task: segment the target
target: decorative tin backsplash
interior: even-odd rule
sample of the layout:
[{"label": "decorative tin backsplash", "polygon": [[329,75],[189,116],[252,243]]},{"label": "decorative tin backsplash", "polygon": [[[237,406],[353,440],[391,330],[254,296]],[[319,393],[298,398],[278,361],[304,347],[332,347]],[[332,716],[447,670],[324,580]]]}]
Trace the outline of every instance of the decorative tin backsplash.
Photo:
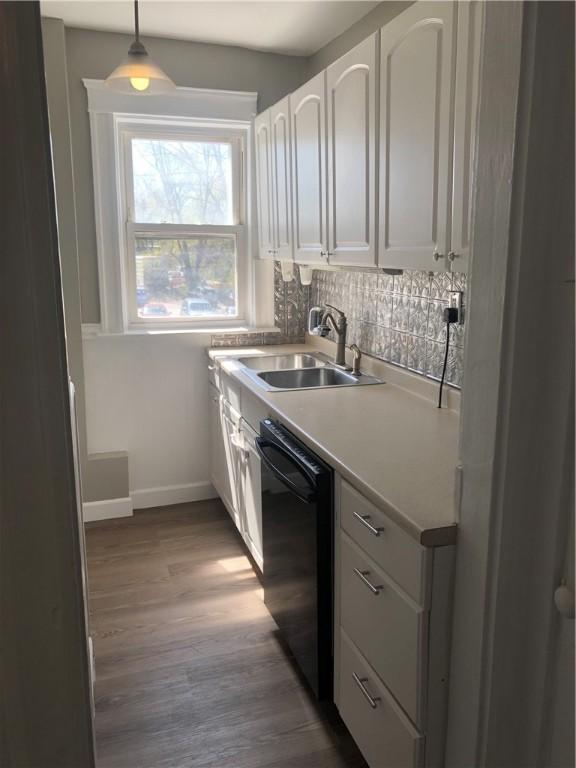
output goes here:
[{"label": "decorative tin backsplash", "polygon": [[258,346],[270,344],[303,343],[305,339],[305,333],[307,325],[307,317],[310,298],[310,286],[301,286],[298,268],[295,269],[295,279],[286,284],[282,279],[280,263],[274,262],[274,325],[281,330],[281,334],[275,333],[266,333],[216,334],[212,335],[212,347]]},{"label": "decorative tin backsplash", "polygon": [[[297,268],[295,279],[287,284],[283,282],[279,263],[275,263],[274,276],[274,303],[275,325],[283,332],[279,333],[233,334],[217,334],[212,336],[212,346],[239,346],[292,343],[304,342],[309,307],[329,303],[344,311],[348,319],[347,344],[355,343],[366,353],[434,379],[440,379],[443,364],[446,328],[443,319],[443,310],[447,306],[450,290],[466,291],[466,275],[458,273],[407,271],[400,275],[388,275],[378,272],[314,270],[311,287],[301,286]],[[461,387],[464,337],[464,327],[453,325],[451,329],[451,340],[446,379],[452,385]]]},{"label": "decorative tin backsplash", "polygon": [[[382,273],[315,270],[311,288],[311,306],[331,303],[346,313],[348,320],[347,344],[355,343],[366,353],[435,379],[440,378],[443,364],[446,334],[446,327],[443,321],[443,310],[447,306],[451,290],[466,291],[466,275],[458,273],[407,271],[399,275],[387,275]],[[453,325],[451,329],[451,340],[446,379],[452,385],[461,387],[464,337],[464,327]]]}]

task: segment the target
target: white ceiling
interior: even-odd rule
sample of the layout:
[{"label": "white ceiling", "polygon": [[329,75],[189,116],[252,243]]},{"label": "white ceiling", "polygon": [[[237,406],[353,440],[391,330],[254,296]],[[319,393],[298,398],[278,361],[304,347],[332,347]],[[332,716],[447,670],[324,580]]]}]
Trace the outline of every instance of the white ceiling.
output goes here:
[{"label": "white ceiling", "polygon": [[[185,0],[140,0],[140,34],[238,46],[293,55],[310,55],[339,35],[379,3],[360,0],[331,0],[288,2],[281,0],[265,0],[261,2],[227,1],[196,2]],[[41,15],[63,19],[66,26],[129,33],[133,31],[133,3],[126,0],[41,0]]]}]

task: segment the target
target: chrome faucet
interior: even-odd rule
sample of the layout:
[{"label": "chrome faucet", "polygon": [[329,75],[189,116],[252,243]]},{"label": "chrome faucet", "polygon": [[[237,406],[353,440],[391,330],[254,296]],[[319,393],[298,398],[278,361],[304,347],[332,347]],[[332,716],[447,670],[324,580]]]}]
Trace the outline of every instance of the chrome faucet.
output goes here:
[{"label": "chrome faucet", "polygon": [[[337,335],[337,345],[334,363],[337,366],[346,370],[350,370],[346,363],[345,354],[346,345],[347,323],[346,315],[340,310],[329,304],[324,304],[325,308],[322,314],[320,322],[316,330],[319,336],[326,336],[331,329]],[[334,316],[330,310],[337,314],[337,321]]]}]

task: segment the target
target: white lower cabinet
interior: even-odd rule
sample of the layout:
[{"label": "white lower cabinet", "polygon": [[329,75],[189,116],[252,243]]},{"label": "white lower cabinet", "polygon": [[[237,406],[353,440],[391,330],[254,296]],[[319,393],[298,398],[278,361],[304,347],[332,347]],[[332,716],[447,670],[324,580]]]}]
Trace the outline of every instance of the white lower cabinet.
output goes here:
[{"label": "white lower cabinet", "polygon": [[453,546],[433,548],[423,547],[343,479],[336,477],[335,656],[335,701],[343,719],[371,768],[420,768],[443,765],[449,660],[449,638],[454,552]]},{"label": "white lower cabinet", "polygon": [[255,440],[258,435],[243,418],[241,426],[242,452],[243,457],[241,483],[244,526],[244,540],[258,566],[262,570],[263,565],[262,532],[261,478],[261,471],[260,458],[255,447]]},{"label": "white lower cabinet", "polygon": [[224,487],[227,495],[223,497],[229,512],[238,530],[243,533],[244,527],[243,523],[241,490],[242,476],[242,464],[240,424],[241,417],[225,399],[221,398],[220,414],[224,448],[225,463],[224,474],[225,478]]},{"label": "white lower cabinet", "polygon": [[[263,566],[262,543],[261,478],[260,459],[255,446],[255,440],[258,434],[252,426],[228,400],[226,395],[234,395],[234,405],[240,408],[240,389],[232,387],[226,375],[221,372],[219,377],[221,392],[214,383],[210,383],[211,459],[211,480],[260,571]],[[267,414],[265,410],[254,406],[250,400],[249,416],[256,426]]]},{"label": "white lower cabinet", "polygon": [[[371,768],[442,768],[444,755],[454,554],[454,546],[425,547],[383,510],[342,478],[335,475],[335,496],[334,699],[342,718]],[[218,367],[211,384],[212,480],[259,569],[263,567],[260,459],[255,446],[260,421],[269,415],[265,406]]]},{"label": "white lower cabinet", "polygon": [[407,599],[385,572],[376,566],[345,534],[341,534],[340,563],[341,573],[340,610],[340,625],[357,645],[362,647],[364,654],[381,679],[385,680],[390,691],[415,723],[420,724],[421,714],[418,710],[422,697],[423,676],[422,661],[427,638],[427,612]]},{"label": "white lower cabinet", "polygon": [[405,768],[422,765],[424,738],[414,726],[345,633],[340,631],[340,655],[339,706],[340,714],[371,768]]},{"label": "white lower cabinet", "polygon": [[230,473],[227,461],[227,453],[225,445],[225,434],[223,426],[221,405],[222,399],[217,387],[210,385],[210,411],[211,433],[211,477],[212,483],[218,492],[228,510],[232,509],[232,490],[230,484]]}]

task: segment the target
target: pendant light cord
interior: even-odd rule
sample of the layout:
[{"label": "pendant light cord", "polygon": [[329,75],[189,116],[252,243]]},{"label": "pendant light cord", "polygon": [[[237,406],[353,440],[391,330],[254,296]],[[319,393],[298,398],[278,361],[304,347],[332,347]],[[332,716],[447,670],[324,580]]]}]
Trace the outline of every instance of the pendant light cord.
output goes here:
[{"label": "pendant light cord", "polygon": [[139,32],[139,15],[138,0],[134,0],[134,9],[135,31],[135,41],[140,43]]}]

